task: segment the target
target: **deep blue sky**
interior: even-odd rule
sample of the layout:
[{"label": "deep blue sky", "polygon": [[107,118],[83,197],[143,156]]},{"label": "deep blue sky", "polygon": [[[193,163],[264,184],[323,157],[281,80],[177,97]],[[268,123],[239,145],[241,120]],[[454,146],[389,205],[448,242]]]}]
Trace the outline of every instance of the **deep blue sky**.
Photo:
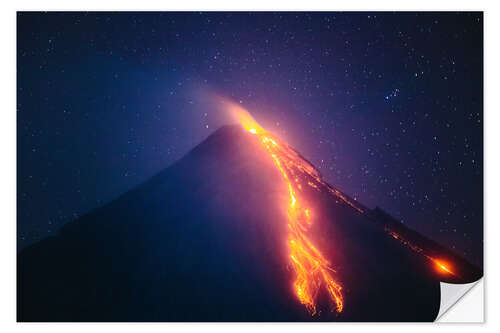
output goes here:
[{"label": "deep blue sky", "polygon": [[174,162],[227,121],[202,92],[208,91],[232,98],[250,111],[268,129],[280,135],[318,167],[326,180],[370,207],[378,205],[411,227],[432,237],[477,263],[482,260],[483,148],[483,21],[481,13],[18,13],[17,59],[18,177],[18,249],[54,233],[61,225],[123,193]]}]

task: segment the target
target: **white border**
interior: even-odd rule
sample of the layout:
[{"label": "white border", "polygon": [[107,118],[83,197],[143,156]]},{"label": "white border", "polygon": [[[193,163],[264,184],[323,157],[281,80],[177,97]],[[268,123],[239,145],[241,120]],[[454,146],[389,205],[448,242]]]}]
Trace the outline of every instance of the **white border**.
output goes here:
[{"label": "white border", "polygon": [[128,0],[98,1],[94,0],[80,1],[47,0],[42,2],[34,0],[22,0],[16,2],[16,6],[10,5],[15,10],[97,10],[143,11],[147,10],[156,11],[204,11],[208,10],[213,11],[221,10],[228,11],[232,10],[243,11],[271,11],[275,10],[298,11],[342,11],[350,10],[365,11],[391,11],[395,10],[418,11],[462,11],[483,10],[489,5],[489,1],[473,1],[459,0],[453,1],[421,0],[417,2],[411,1],[382,0],[376,2],[368,0],[355,0],[331,2],[319,0],[300,1],[296,0],[255,0],[244,2],[239,2],[227,0],[212,0],[208,1],[196,0],[190,0],[170,2],[154,0],[134,1]]},{"label": "white border", "polygon": [[[461,287],[463,287],[459,290],[458,295],[454,295],[444,302],[441,298],[441,308],[436,321],[442,323],[482,323],[484,320],[484,282],[482,279],[477,282],[464,285],[458,285],[446,284],[445,288],[443,288],[443,283],[441,283],[441,291],[443,296],[443,291],[450,287],[460,287],[452,291],[456,292]],[[462,292],[466,289],[465,293]],[[460,293],[464,293],[461,296]],[[447,294],[451,296],[450,293]]]}]

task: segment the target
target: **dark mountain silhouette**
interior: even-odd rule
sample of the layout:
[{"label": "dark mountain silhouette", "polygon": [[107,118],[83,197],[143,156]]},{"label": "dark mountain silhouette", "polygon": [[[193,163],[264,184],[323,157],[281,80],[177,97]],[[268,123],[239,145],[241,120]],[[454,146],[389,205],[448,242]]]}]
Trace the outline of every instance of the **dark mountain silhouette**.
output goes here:
[{"label": "dark mountain silhouette", "polygon": [[[148,181],[111,202],[64,226],[56,236],[47,238],[23,250],[18,255],[17,274],[17,313],[19,321],[349,321],[433,321],[439,311],[440,299],[439,280],[460,283],[475,281],[483,272],[434,242],[407,228],[379,209],[369,210],[339,191],[337,196],[331,194],[333,187],[322,187],[306,194],[321,219],[311,231],[317,245],[328,257],[336,271],[335,276],[342,285],[345,309],[339,313],[332,310],[324,290],[318,296],[318,313],[312,316],[296,297],[293,288],[295,273],[288,260],[286,211],[281,204],[284,200],[282,178],[270,157],[264,154],[258,140],[239,126],[225,126],[217,131],[183,158]],[[450,265],[453,274],[440,273],[432,259],[436,258]]]}]

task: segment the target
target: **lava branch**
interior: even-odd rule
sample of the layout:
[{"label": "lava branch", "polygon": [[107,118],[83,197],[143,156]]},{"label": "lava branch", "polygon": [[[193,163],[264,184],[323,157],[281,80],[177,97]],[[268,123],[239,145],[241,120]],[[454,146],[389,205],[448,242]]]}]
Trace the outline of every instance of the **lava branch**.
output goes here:
[{"label": "lava branch", "polygon": [[291,263],[296,275],[296,279],[294,283],[295,292],[299,300],[314,316],[317,312],[316,298],[321,287],[324,285],[337,312],[341,312],[343,308],[342,286],[334,280],[332,273],[336,272],[331,268],[329,263],[306,235],[309,227],[312,223],[310,209],[304,206],[297,190],[303,189],[299,178],[295,176],[294,170],[304,172],[320,183],[322,182],[314,168],[292,151],[286,144],[278,143],[277,139],[273,139],[270,134],[259,127],[257,128],[246,128],[251,133],[259,136],[262,144],[271,157],[274,163],[280,172],[288,190],[289,200],[287,207],[287,211],[289,235],[288,244]]},{"label": "lava branch", "polygon": [[386,227],[385,226],[385,231],[395,239],[400,241],[404,245],[405,245],[409,248],[415,252],[420,254],[426,258],[435,265],[438,271],[443,274],[449,274],[454,276],[458,276],[453,270],[452,272],[451,263],[447,262],[442,259],[438,259],[432,256],[425,253],[424,249],[412,243],[394,231]]}]

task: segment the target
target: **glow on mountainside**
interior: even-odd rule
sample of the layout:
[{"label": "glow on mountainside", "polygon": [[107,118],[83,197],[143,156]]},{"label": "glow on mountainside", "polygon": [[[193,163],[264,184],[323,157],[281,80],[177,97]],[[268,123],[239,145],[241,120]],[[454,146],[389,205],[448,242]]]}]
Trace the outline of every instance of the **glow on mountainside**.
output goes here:
[{"label": "glow on mountainside", "polygon": [[[263,148],[271,158],[280,173],[285,184],[288,198],[286,204],[287,215],[289,260],[295,272],[294,291],[298,299],[313,315],[317,313],[317,297],[321,288],[326,290],[335,310],[340,313],[344,307],[344,301],[341,284],[334,278],[336,271],[332,269],[330,263],[322,252],[316,246],[309,231],[314,221],[314,215],[305,197],[304,188],[307,186],[318,192],[327,193],[354,209],[360,214],[364,214],[370,210],[340,191],[326,183],[316,169],[285,142],[276,136],[262,128],[246,110],[237,105],[232,104],[230,110],[234,119],[238,121],[246,131],[258,137]],[[445,274],[456,275],[451,263],[441,258],[436,258],[392,230],[385,228],[387,233],[414,251],[421,254],[433,264],[439,274]]]},{"label": "glow on mountainside", "polygon": [[[244,110],[237,108],[237,118],[242,126],[249,132],[258,136],[261,143],[265,150],[273,160],[274,164],[281,174],[287,190],[288,198],[286,203],[289,233],[288,238],[289,260],[295,272],[294,290],[298,299],[313,315],[317,313],[317,298],[320,288],[324,287],[328,294],[334,309],[338,312],[342,312],[344,304],[341,284],[332,276],[335,272],[328,261],[318,248],[314,245],[308,231],[313,222],[311,209],[307,206],[307,202],[299,195],[305,184],[316,188],[323,183],[318,172],[306,161],[285,143],[265,130]],[[305,175],[309,178],[308,182],[303,184],[300,175]]]},{"label": "glow on mountainside", "polygon": [[288,147],[280,143],[267,132],[261,129],[250,128],[249,132],[259,136],[263,145],[273,160],[287,186],[289,198],[287,205],[289,237],[288,242],[291,262],[296,274],[294,285],[296,294],[300,301],[312,314],[316,314],[316,297],[320,288],[324,285],[337,311],[341,312],[343,308],[342,288],[339,283],[335,281],[332,275],[335,271],[330,267],[328,262],[323,255],[313,244],[306,234],[311,221],[311,213],[305,202],[301,199],[297,190],[300,184],[300,179],[294,176],[294,169],[312,173],[313,169],[304,161],[290,152]]},{"label": "glow on mountainside", "polygon": [[450,263],[442,259],[438,259],[432,256],[427,254],[422,248],[412,243],[394,231],[386,227],[385,231],[395,239],[400,241],[404,245],[405,245],[412,250],[420,254],[426,258],[435,265],[436,268],[439,273],[444,274],[456,275],[452,270]]}]

